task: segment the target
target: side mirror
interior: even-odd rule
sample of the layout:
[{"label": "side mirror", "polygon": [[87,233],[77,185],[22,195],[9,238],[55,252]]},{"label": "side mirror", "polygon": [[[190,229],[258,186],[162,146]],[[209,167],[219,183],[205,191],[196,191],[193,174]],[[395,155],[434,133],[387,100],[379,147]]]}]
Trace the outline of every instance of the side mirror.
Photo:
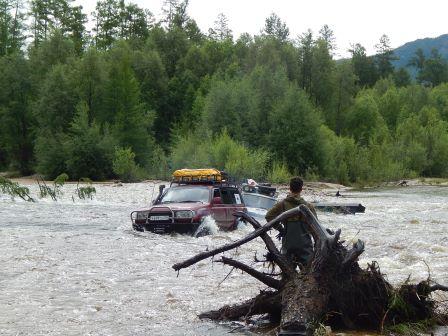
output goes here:
[{"label": "side mirror", "polygon": [[218,204],[222,204],[222,200],[221,197],[214,197],[212,202],[214,205]]}]

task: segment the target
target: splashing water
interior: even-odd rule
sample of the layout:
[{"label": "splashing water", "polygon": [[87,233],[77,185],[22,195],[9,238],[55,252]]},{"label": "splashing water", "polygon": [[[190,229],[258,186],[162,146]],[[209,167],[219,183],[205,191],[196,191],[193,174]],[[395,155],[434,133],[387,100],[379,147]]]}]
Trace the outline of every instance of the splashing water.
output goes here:
[{"label": "splashing water", "polygon": [[219,230],[219,228],[212,216],[205,216],[200,225],[197,229],[193,235],[193,237],[199,237],[205,235],[212,235],[216,234]]},{"label": "splashing water", "polygon": [[[144,183],[115,186],[111,184],[95,185],[97,193],[93,200],[72,200],[71,196],[76,192],[76,185],[66,184],[63,188],[64,195],[56,202],[43,198],[34,203],[28,203],[19,199],[12,201],[9,196],[0,195],[0,308],[0,335],[70,335],[115,336],[177,335],[214,336],[227,335],[232,326],[197,319],[199,313],[253,297],[264,287],[253,278],[240,272],[231,272],[229,267],[206,260],[180,272],[179,276],[171,269],[172,265],[203,251],[212,249],[243,237],[253,230],[248,224],[232,232],[220,232],[212,218],[205,219],[204,225],[214,234],[197,239],[186,235],[157,235],[149,232],[137,233],[132,230],[129,215],[131,211],[148,207],[151,201],[152,184]],[[327,228],[342,228],[342,239],[349,241],[359,238],[366,242],[366,250],[360,261],[361,267],[376,259],[393,284],[402,283],[411,274],[411,281],[416,282],[427,278],[429,265],[432,279],[448,285],[448,262],[448,187],[408,187],[364,192],[346,192],[347,202],[359,202],[366,206],[366,214],[348,215],[319,213],[319,219]],[[266,250],[261,239],[257,239],[224,254],[262,271],[262,265],[254,262],[254,254],[263,255]],[[28,185],[33,195],[38,193],[37,185]],[[248,335],[245,331],[235,330],[232,335]],[[337,201],[330,196],[327,201]]]}]

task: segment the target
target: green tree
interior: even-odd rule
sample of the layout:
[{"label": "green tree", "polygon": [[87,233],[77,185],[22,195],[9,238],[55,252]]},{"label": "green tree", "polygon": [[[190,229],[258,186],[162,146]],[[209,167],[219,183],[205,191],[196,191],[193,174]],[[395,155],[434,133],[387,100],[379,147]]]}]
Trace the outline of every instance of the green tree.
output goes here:
[{"label": "green tree", "polygon": [[32,28],[33,32],[33,41],[35,48],[43,41],[47,39],[47,35],[50,33],[51,25],[53,19],[51,15],[50,9],[51,7],[50,0],[32,0],[31,3]]},{"label": "green tree", "polygon": [[139,166],[135,162],[135,155],[130,148],[121,148],[117,147],[115,153],[113,161],[113,170],[116,175],[124,182],[136,182],[139,178]]},{"label": "green tree", "polygon": [[443,120],[448,121],[448,84],[446,83],[440,85],[433,88],[429,93],[429,104],[434,107],[436,108],[440,115]]},{"label": "green tree", "polygon": [[73,89],[70,77],[70,71],[67,65],[58,64],[51,70],[45,78],[39,91],[39,98],[34,105],[33,111],[37,122],[38,132],[47,131],[46,135],[53,133],[66,132],[69,127],[74,115],[76,103],[76,98],[73,94]]},{"label": "green tree", "polygon": [[355,73],[358,78],[357,83],[360,87],[370,87],[374,85],[378,78],[378,73],[372,58],[367,56],[365,48],[359,44],[353,45],[349,51],[353,55],[351,60],[354,68]]},{"label": "green tree", "polygon": [[415,67],[418,71],[421,71],[423,69],[426,59],[423,49],[419,48],[418,48],[415,53],[413,57],[412,57],[407,65]]},{"label": "green tree", "polygon": [[37,92],[42,85],[42,82],[55,65],[67,64],[73,61],[76,54],[73,41],[63,36],[59,30],[55,30],[49,39],[45,40],[37,47],[32,47],[29,52],[30,66],[32,71],[33,83],[34,88]]},{"label": "green tree", "polygon": [[340,63],[336,66],[334,82],[335,82],[335,89],[333,92],[333,97],[332,102],[334,107],[325,113],[325,118],[329,127],[334,130],[337,135],[340,135],[343,129],[346,118],[345,116],[348,110],[352,105],[356,91],[356,78],[352,63],[348,61],[345,61]]},{"label": "green tree", "polygon": [[245,141],[253,147],[265,147],[269,142],[269,134],[272,126],[270,117],[274,106],[284,99],[289,87],[289,82],[287,77],[283,68],[270,69],[264,66],[257,66],[251,73],[247,79],[248,83],[252,88],[246,91],[249,98],[242,99],[240,105],[247,104],[247,110],[241,109],[242,115],[242,133]]},{"label": "green tree", "polygon": [[314,43],[312,54],[312,66],[310,94],[316,105],[321,107],[325,111],[329,111],[335,85],[334,73],[335,63],[332,58],[328,43],[324,39],[320,38]]},{"label": "green tree", "polygon": [[0,58],[0,146],[4,152],[10,165],[13,170],[17,169],[21,174],[26,175],[32,173],[33,153],[33,137],[32,132],[33,120],[30,107],[31,94],[30,72],[26,60],[23,56],[15,54],[10,56]]},{"label": "green tree", "polygon": [[323,159],[323,175],[333,181],[343,184],[355,183],[358,176],[358,166],[359,162],[358,153],[358,147],[353,138],[338,136],[325,125],[321,125],[319,131],[321,139],[321,147]]},{"label": "green tree", "polygon": [[417,75],[417,80],[421,83],[425,85],[434,87],[442,83],[448,82],[448,62],[441,55],[437,49],[433,49],[431,52],[431,57],[425,60],[423,68]]},{"label": "green tree", "polygon": [[188,0],[184,1],[176,0],[165,0],[162,10],[164,17],[162,21],[166,24],[168,28],[172,28],[176,26],[178,28],[182,28],[188,19],[187,15],[186,10],[188,6]]},{"label": "green tree", "polygon": [[188,36],[184,30],[178,28],[167,31],[160,27],[156,27],[150,31],[149,38],[149,44],[151,48],[157,50],[162,60],[169,78],[173,77],[176,73],[176,66],[179,61],[187,52],[190,46]]},{"label": "green tree", "polygon": [[378,107],[381,114],[388,126],[391,131],[395,130],[402,106],[402,103],[399,91],[396,87],[393,86],[388,88],[386,92],[378,99]]},{"label": "green tree", "polygon": [[396,155],[397,159],[405,163],[406,167],[421,176],[442,177],[447,176],[448,170],[445,163],[448,158],[448,123],[440,119],[440,116],[435,108],[425,107],[419,113],[410,116],[404,120],[397,128],[397,145]]},{"label": "green tree", "polygon": [[66,155],[66,163],[67,171],[72,178],[77,180],[84,177],[96,180],[102,180],[112,176],[112,160],[114,153],[114,146],[111,146],[112,139],[104,138],[100,133],[100,128],[94,123],[89,122],[88,104],[82,101],[77,105],[77,111],[69,130],[67,139],[64,142],[64,146]]},{"label": "green tree", "polygon": [[394,72],[394,67],[391,61],[397,60],[397,57],[394,56],[394,52],[390,45],[390,41],[387,35],[383,34],[380,39],[379,43],[375,46],[377,54],[376,53],[375,59],[377,66],[378,74],[380,78],[385,78]]},{"label": "green tree", "polygon": [[87,34],[85,26],[87,22],[87,15],[82,12],[83,6],[74,6],[66,8],[67,13],[64,19],[62,30],[65,34],[67,36],[73,41],[75,50],[77,55],[81,55],[84,50],[87,38]]},{"label": "green tree", "polygon": [[131,40],[136,40],[142,42],[148,37],[149,31],[153,23],[154,18],[151,12],[143,9],[132,3],[125,5],[124,0],[120,0],[119,5],[120,29],[119,34],[120,38]]},{"label": "green tree", "polygon": [[140,85],[141,97],[148,109],[156,111],[158,113],[162,114],[165,106],[168,93],[168,79],[163,62],[158,52],[147,47],[143,50],[134,52],[132,62],[132,67],[135,73],[135,75]]},{"label": "green tree", "polygon": [[306,33],[302,34],[299,38],[299,48],[298,46],[299,54],[299,63],[301,71],[300,74],[299,84],[302,89],[309,93],[311,90],[312,85],[313,53],[313,49],[314,41],[312,31],[308,30]]},{"label": "green tree", "polygon": [[411,85],[407,87],[400,89],[399,93],[402,104],[401,110],[399,116],[399,122],[414,114],[418,114],[422,108],[429,104],[429,95],[430,89],[421,85]]},{"label": "green tree", "polygon": [[331,55],[333,55],[333,53],[336,49],[336,41],[333,30],[326,24],[319,30],[319,39],[320,39],[325,42],[327,50],[328,50]]},{"label": "green tree", "polygon": [[270,139],[270,148],[276,156],[278,160],[286,162],[290,171],[303,174],[310,168],[317,168],[319,171],[322,167],[321,156],[320,138],[318,130],[321,123],[317,113],[308,100],[306,94],[292,85],[287,90],[283,99],[279,101],[274,107],[270,118],[271,130],[269,135]]},{"label": "green tree", "polygon": [[107,69],[107,64],[101,54],[95,48],[91,48],[86,51],[82,58],[78,58],[74,68],[72,79],[73,82],[74,92],[79,100],[84,101],[87,105],[88,117],[90,125],[96,118],[97,121],[104,122],[106,118],[102,118],[106,113],[104,109],[107,82],[108,78]]},{"label": "green tree", "polygon": [[95,25],[93,29],[95,33],[95,37],[94,38],[95,44],[98,49],[106,49],[110,48],[117,39],[119,35],[120,15],[120,7],[119,0],[101,0],[97,2],[95,11],[93,14]]},{"label": "green tree", "polygon": [[110,123],[112,127],[112,133],[119,143],[124,148],[130,148],[134,152],[137,163],[144,165],[151,159],[151,149],[153,141],[150,131],[152,127],[153,119],[153,114],[148,112],[141,100],[140,88],[131,66],[131,53],[126,43],[120,44],[111,51],[113,56],[109,72],[109,81],[107,85],[105,107],[107,114],[102,117],[101,123]]},{"label": "green tree", "polygon": [[423,126],[422,131],[419,135],[420,141],[426,150],[427,157],[426,166],[423,172],[424,175],[429,176],[437,176],[442,177],[447,176],[448,170],[446,163],[448,159],[448,123],[440,119],[440,115],[436,109],[428,107],[424,107],[419,114],[419,119],[422,126]]},{"label": "green tree", "polygon": [[426,149],[419,139],[419,134],[423,134],[423,128],[417,115],[412,115],[406,119],[397,126],[396,137],[396,144],[394,149],[395,161],[402,162],[409,171],[414,173],[418,176],[421,176],[427,165],[427,156]]},{"label": "green tree", "polygon": [[265,25],[262,31],[262,34],[264,34],[279,40],[279,41],[284,42],[288,39],[289,33],[289,29],[286,24],[280,18],[277,14],[273,13],[271,13],[269,17],[265,19]]},{"label": "green tree", "polygon": [[354,104],[348,112],[347,116],[345,132],[348,136],[353,136],[356,142],[363,146],[366,146],[373,141],[378,136],[384,135],[385,127],[385,123],[379,111],[377,103],[370,91],[364,91],[356,97]]},{"label": "green tree", "polygon": [[62,133],[51,133],[47,130],[41,130],[39,136],[37,136],[35,145],[36,171],[49,179],[54,179],[63,172],[67,171],[66,166],[67,153],[65,152],[64,141],[66,140],[66,136]]},{"label": "green tree", "polygon": [[75,45],[75,49],[79,55],[83,49],[85,36],[85,24],[87,21],[87,16],[82,11],[82,6],[71,6],[73,0],[32,0],[31,5],[32,27],[33,32],[34,46],[36,47],[46,40],[54,30],[58,30],[65,36],[71,39]]},{"label": "green tree", "polygon": [[23,9],[23,2],[20,0],[0,0],[0,57],[2,56],[20,52],[22,46],[26,38],[25,33],[25,22],[26,18]]},{"label": "green tree", "polygon": [[208,133],[204,136],[199,136],[191,132],[183,135],[175,134],[173,136],[170,158],[173,170],[187,167],[192,168],[199,168],[213,165],[212,164],[210,154],[210,147],[211,137]]},{"label": "green tree", "polygon": [[206,98],[204,105],[204,121],[203,125],[212,131],[213,134],[219,133],[223,127],[228,127],[228,130],[231,137],[236,137],[241,136],[241,128],[242,124],[241,117],[251,109],[251,98],[252,94],[247,82],[243,82],[239,80],[225,81],[217,80],[212,86],[209,93]]},{"label": "green tree", "polygon": [[209,37],[215,40],[219,41],[223,41],[228,39],[232,40],[232,31],[229,27],[228,23],[228,19],[223,13],[219,13],[214,23],[214,27],[209,29]]},{"label": "green tree", "polygon": [[410,85],[412,81],[411,77],[409,73],[405,68],[402,67],[397,70],[394,71],[392,77],[396,86],[399,87],[405,87]]},{"label": "green tree", "polygon": [[261,37],[257,36],[253,44],[251,44],[249,50],[250,54],[245,63],[241,64],[246,69],[245,73],[252,71],[257,67],[261,67],[268,68],[272,73],[285,72],[291,81],[298,81],[300,73],[299,64],[297,61],[298,57],[298,52],[294,47],[291,42],[281,42],[277,39],[269,36],[263,36]]}]

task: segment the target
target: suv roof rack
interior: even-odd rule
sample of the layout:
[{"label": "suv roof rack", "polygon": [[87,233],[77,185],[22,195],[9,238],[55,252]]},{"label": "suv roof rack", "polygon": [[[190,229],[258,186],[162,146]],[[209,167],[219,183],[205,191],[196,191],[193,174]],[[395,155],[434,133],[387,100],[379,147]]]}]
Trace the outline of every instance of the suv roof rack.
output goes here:
[{"label": "suv roof rack", "polygon": [[233,186],[237,187],[236,183],[230,181],[230,179],[227,173],[223,171],[220,171],[214,168],[207,168],[205,169],[182,169],[174,171],[172,180],[171,185],[174,183],[179,185],[198,184],[216,185],[225,186]]}]

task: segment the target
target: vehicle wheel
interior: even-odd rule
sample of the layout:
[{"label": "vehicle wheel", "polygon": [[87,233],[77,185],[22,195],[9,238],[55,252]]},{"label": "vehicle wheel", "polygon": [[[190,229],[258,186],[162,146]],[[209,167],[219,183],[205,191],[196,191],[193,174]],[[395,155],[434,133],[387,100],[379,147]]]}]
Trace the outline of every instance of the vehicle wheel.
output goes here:
[{"label": "vehicle wheel", "polygon": [[144,232],[144,230],[140,225],[134,224],[133,225],[133,229],[136,231],[140,232]]}]

